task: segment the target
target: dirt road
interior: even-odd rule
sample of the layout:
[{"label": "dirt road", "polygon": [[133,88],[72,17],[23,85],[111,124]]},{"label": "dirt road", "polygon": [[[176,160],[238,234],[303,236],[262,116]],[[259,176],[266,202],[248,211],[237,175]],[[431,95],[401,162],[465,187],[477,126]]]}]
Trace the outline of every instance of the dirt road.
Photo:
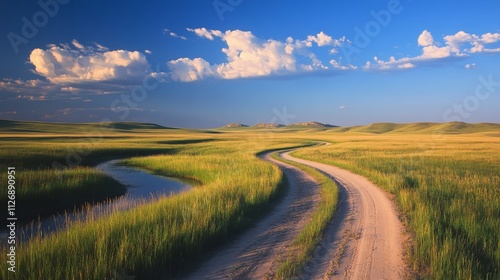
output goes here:
[{"label": "dirt road", "polygon": [[270,158],[269,153],[260,157],[272,162],[281,168],[288,180],[288,190],[283,198],[273,209],[271,213],[253,227],[226,246],[218,251],[187,278],[195,280],[206,279],[272,279],[280,260],[284,258],[288,248],[299,232],[306,224],[319,201],[318,184],[306,173],[294,167]]},{"label": "dirt road", "polygon": [[311,166],[327,174],[335,180],[340,189],[340,199],[334,219],[327,228],[323,239],[313,255],[312,260],[305,266],[301,279],[404,279],[405,265],[403,258],[403,239],[402,235],[403,229],[393,204],[384,192],[365,178],[349,171],[332,166],[311,161],[295,158],[285,152],[283,158]]},{"label": "dirt road", "polygon": [[[295,158],[284,152],[283,158],[311,166],[325,173],[337,182],[340,190],[340,200],[334,218],[325,231],[322,241],[314,252],[311,260],[304,268],[300,279],[404,279],[405,265],[403,260],[402,237],[403,229],[393,204],[382,190],[360,175],[333,166]],[[191,279],[272,279],[277,266],[294,239],[307,222],[320,199],[318,192],[318,183],[304,172],[292,166],[273,160],[266,154],[261,157],[278,165],[283,171],[288,180],[289,188],[285,196],[269,215],[252,228],[217,252],[187,278]]]}]

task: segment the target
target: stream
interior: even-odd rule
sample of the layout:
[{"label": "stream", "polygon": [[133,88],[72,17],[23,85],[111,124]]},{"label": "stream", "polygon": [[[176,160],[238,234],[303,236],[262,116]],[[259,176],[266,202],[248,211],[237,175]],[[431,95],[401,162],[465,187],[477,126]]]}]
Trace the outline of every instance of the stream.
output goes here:
[{"label": "stream", "polygon": [[[58,214],[39,220],[34,221],[27,225],[18,227],[18,241],[25,241],[40,234],[46,236],[51,233],[60,229],[64,229],[73,222],[78,220],[83,221],[90,217],[94,219],[107,215],[132,208],[142,204],[150,202],[162,196],[171,196],[188,190],[192,188],[190,185],[177,179],[150,174],[143,170],[125,166],[120,164],[120,160],[112,160],[101,163],[95,167],[97,169],[111,177],[127,187],[126,193],[120,197],[96,204],[85,207],[76,211],[69,212],[63,215]],[[3,236],[8,234],[7,230],[2,230],[0,233]]]}]

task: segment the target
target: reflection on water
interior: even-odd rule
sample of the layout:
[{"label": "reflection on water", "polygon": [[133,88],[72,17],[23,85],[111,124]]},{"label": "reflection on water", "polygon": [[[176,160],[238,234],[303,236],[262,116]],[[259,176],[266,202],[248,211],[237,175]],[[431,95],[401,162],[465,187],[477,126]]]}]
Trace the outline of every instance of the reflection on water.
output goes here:
[{"label": "reflection on water", "polygon": [[133,200],[150,199],[159,195],[165,195],[176,194],[191,188],[190,186],[176,179],[159,176],[147,173],[141,170],[121,165],[118,164],[120,160],[112,160],[98,165],[96,168],[106,174],[128,187],[124,198]]},{"label": "reflection on water", "polygon": [[[176,194],[191,189],[190,185],[176,179],[154,175],[138,169],[124,166],[119,164],[119,160],[112,160],[100,164],[95,168],[106,174],[128,187],[125,195],[109,201],[86,207],[82,210],[76,211],[62,215],[54,215],[39,221],[32,222],[30,225],[25,226],[20,229],[20,236],[21,241],[26,240],[40,234],[46,235],[56,230],[64,228],[73,221],[81,221],[98,218],[113,213],[126,210],[144,203],[147,203],[157,199],[162,196],[167,196]],[[7,231],[2,231],[1,234],[6,235]]]}]

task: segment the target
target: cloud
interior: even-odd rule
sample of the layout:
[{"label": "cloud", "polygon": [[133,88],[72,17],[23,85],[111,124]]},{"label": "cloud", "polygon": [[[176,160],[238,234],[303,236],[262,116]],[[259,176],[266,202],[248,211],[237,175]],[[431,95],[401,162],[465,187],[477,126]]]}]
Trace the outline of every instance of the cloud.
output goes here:
[{"label": "cloud", "polygon": [[463,31],[460,31],[453,35],[448,35],[444,37],[447,46],[448,45],[451,49],[451,51],[457,54],[460,54],[460,47],[465,43],[471,43],[478,40],[478,39],[477,35],[472,35],[467,33]]},{"label": "cloud", "polygon": [[[421,59],[432,59],[445,58],[451,56],[452,52],[452,48],[448,47],[450,46],[444,47],[438,47],[433,45],[429,45],[429,46],[424,47],[422,53],[418,58]],[[458,54],[458,51],[454,53]]]},{"label": "cloud", "polygon": [[482,42],[487,43],[495,43],[500,41],[500,34],[498,33],[493,33],[495,34],[489,33],[485,33],[487,34],[483,34],[481,37]]},{"label": "cloud", "polygon": [[96,45],[98,51],[104,52],[109,50],[108,48],[104,46],[97,43],[93,43]]},{"label": "cloud", "polygon": [[34,72],[39,75],[44,77],[53,84],[73,84],[108,81],[127,81],[140,79],[147,75],[149,64],[144,54],[140,52],[136,51],[119,50],[109,51],[99,45],[97,50],[96,48],[83,46],[74,39],[71,44],[76,47],[76,50],[67,45],[49,45],[49,48],[44,50],[37,48],[32,51],[29,58],[29,62],[35,67]]},{"label": "cloud", "polygon": [[397,61],[395,57],[391,56],[389,60],[390,61],[387,61],[379,60],[378,57],[374,57],[374,62],[367,62],[363,69],[368,70],[376,69],[379,70],[406,69],[415,68],[415,64],[412,63],[412,59],[408,58],[403,58],[398,60]]},{"label": "cloud", "polygon": [[0,81],[0,93],[5,94],[7,99],[23,99],[33,101],[64,99],[67,99],[69,93],[71,95],[75,98],[81,99],[81,96],[88,95],[96,95],[111,94],[125,91],[125,87],[119,87],[115,85],[105,84],[99,84],[73,85],[54,84],[50,82],[38,79],[29,80],[13,79],[4,79]]},{"label": "cloud", "polygon": [[56,85],[54,85],[48,82],[37,79],[33,80],[9,79],[5,79],[0,82],[0,91],[4,92],[15,93],[27,93],[33,95],[40,95],[47,92],[55,92],[61,88]]},{"label": "cloud", "polygon": [[[309,43],[315,42],[316,43],[318,47],[328,46],[332,46],[335,47],[330,50],[330,54],[337,54],[339,50],[340,47],[345,43],[352,43],[344,36],[338,39],[334,39],[330,36],[321,31],[320,33],[319,33],[315,36],[310,35],[308,36],[306,41]],[[309,44],[307,45],[310,47],[313,45]]]},{"label": "cloud", "polygon": [[152,51],[151,51],[147,49],[143,51],[145,52],[144,53],[148,54],[152,54]]},{"label": "cloud", "polygon": [[80,44],[77,40],[73,39],[75,40],[72,40],[72,44],[77,48],[81,50],[84,50],[85,48],[84,46]]},{"label": "cloud", "polygon": [[426,30],[424,30],[418,38],[418,44],[419,46],[423,46],[425,47],[433,44],[434,41],[432,36],[430,32]]},{"label": "cloud", "polygon": [[183,36],[179,36],[179,35],[173,32],[169,32],[169,35],[172,37],[179,38],[183,40],[187,40],[187,38]]},{"label": "cloud", "polygon": [[4,118],[5,117],[10,117],[15,116],[17,115],[17,111],[13,110],[15,111],[8,111],[0,112],[0,117]]},{"label": "cloud", "polygon": [[[340,39],[336,40],[322,32],[315,36],[308,36],[308,40],[298,40],[288,37],[285,42],[273,39],[263,40],[258,38],[249,31],[233,30],[222,32],[218,30],[209,30],[205,28],[187,29],[198,36],[210,40],[218,38],[228,46],[222,49],[228,62],[217,64],[211,64],[203,58],[181,58],[166,62],[171,71],[171,80],[186,82],[194,81],[210,77],[225,79],[230,79],[287,74],[323,70],[345,70],[356,69],[352,65],[343,66],[338,63],[332,64],[332,68],[325,66],[310,49],[314,41],[318,46],[337,46],[346,39]],[[305,59],[309,63],[300,63],[298,57]]]},{"label": "cloud", "polygon": [[353,70],[357,69],[357,67],[352,65],[342,65],[338,62],[336,60],[332,59],[329,63],[331,64],[334,69],[345,70]]},{"label": "cloud", "polygon": [[307,41],[312,42],[316,42],[318,46],[322,46],[331,45],[334,41],[332,37],[328,35],[327,35],[321,31],[320,33],[319,33],[315,36],[310,35],[307,37]]},{"label": "cloud", "polygon": [[465,67],[467,69],[475,69],[476,67],[476,63],[472,63],[470,64],[466,64]]},{"label": "cloud", "polygon": [[350,108],[348,107],[350,106],[343,105],[339,106],[340,111],[341,110],[344,110],[348,108]]},{"label": "cloud", "polygon": [[171,77],[173,80],[186,82],[193,81],[205,78],[205,77],[214,75],[212,68],[206,60],[200,58],[196,58],[192,60],[187,58],[181,58],[167,62],[167,64],[172,72]]},{"label": "cloud", "polygon": [[434,40],[431,33],[425,29],[418,38],[418,45],[422,47],[422,53],[415,57],[405,57],[397,59],[392,55],[388,61],[381,60],[375,57],[373,62],[368,61],[363,68],[366,70],[391,70],[415,68],[419,65],[448,58],[466,57],[478,53],[500,53],[500,48],[487,48],[487,44],[500,42],[500,33],[487,33],[480,36],[460,31],[455,34],[443,36],[445,46],[440,46]]},{"label": "cloud", "polygon": [[207,29],[203,27],[204,28],[197,28],[195,29],[187,28],[188,31],[193,32],[198,36],[200,37],[204,37],[210,40],[214,40],[214,36],[219,37],[223,36],[222,35],[222,33],[220,31],[216,30],[207,30]]}]

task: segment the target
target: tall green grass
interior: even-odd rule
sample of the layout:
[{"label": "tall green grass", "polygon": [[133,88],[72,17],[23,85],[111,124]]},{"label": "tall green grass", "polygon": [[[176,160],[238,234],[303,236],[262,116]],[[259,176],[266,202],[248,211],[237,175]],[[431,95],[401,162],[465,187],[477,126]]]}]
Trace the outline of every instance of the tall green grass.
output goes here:
[{"label": "tall green grass", "polygon": [[[329,140],[333,145],[298,151],[296,155],[349,169],[367,177],[394,194],[414,235],[411,264],[426,279],[499,279],[500,255],[498,231],[500,227],[500,145],[498,133],[447,136],[446,140],[433,138],[429,135],[367,134],[323,132],[247,131],[210,134],[210,142],[205,132],[171,130],[167,133],[115,134],[99,138],[93,142],[81,137],[6,138],[1,140],[0,166],[15,165],[18,173],[17,185],[22,186],[21,177],[30,178],[18,191],[34,197],[43,197],[43,191],[37,189],[37,185],[59,194],[96,184],[99,176],[92,168],[69,169],[55,175],[49,169],[52,161],[65,162],[68,152],[84,150],[82,165],[90,166],[108,158],[164,153],[164,155],[134,159],[126,163],[169,176],[192,178],[204,183],[191,191],[99,219],[77,222],[69,229],[45,238],[40,237],[18,247],[18,279],[110,279],[120,273],[153,279],[191,269],[203,255],[249,225],[280,195],[282,177],[278,169],[255,158],[254,154],[261,150],[294,146],[306,139]],[[314,226],[296,246],[307,249],[316,240],[319,227]],[[295,274],[302,260],[298,257],[283,267],[283,278]],[[9,279],[5,266],[0,266],[1,279]],[[6,181],[4,173],[0,173],[0,180]],[[46,202],[38,207],[48,207]],[[5,184],[0,190],[5,193]]]},{"label": "tall green grass", "polygon": [[[94,203],[125,194],[125,187],[113,179],[92,168],[86,167],[79,167],[66,170],[47,169],[37,170],[16,170],[16,201],[17,207],[16,212],[16,216],[19,222],[28,222],[39,217],[43,217],[56,212],[63,212],[83,205],[86,203]],[[1,205],[7,205],[7,196],[3,194],[0,198]],[[0,178],[1,181],[6,182],[6,171]]]},{"label": "tall green grass", "polygon": [[[111,158],[152,154],[153,153],[173,153],[176,149],[172,146],[167,146],[155,142],[155,138],[144,139],[124,137],[96,138],[92,140],[83,137],[65,138],[34,138],[0,139],[2,146],[0,154],[0,182],[7,182],[7,167],[16,167],[16,201],[19,206],[16,215],[20,222],[28,222],[34,219],[52,214],[59,213],[79,207],[86,203],[92,203],[116,197],[125,193],[125,187],[91,167],[96,164]],[[7,184],[0,184],[0,196],[0,204],[7,205]],[[1,216],[5,219],[8,212],[4,211]]]},{"label": "tall green grass", "polygon": [[[291,145],[281,142],[255,145],[244,141],[222,141],[218,143],[202,143],[182,148],[178,155],[160,155],[126,160],[127,164],[147,169],[160,174],[190,178],[200,181],[203,184],[188,192],[147,204],[94,221],[77,222],[67,229],[44,238],[34,239],[18,248],[18,271],[16,275],[20,279],[111,279],[116,272],[120,272],[146,279],[162,278],[175,275],[191,268],[206,252],[227,240],[248,226],[268,208],[282,190],[282,173],[277,167],[258,159],[254,155],[258,150],[258,146],[268,148]],[[0,268],[3,278],[8,277],[5,265]]]},{"label": "tall green grass", "polygon": [[407,222],[414,234],[413,248],[411,252],[411,261],[415,270],[425,278],[434,279],[498,279],[500,275],[500,244],[499,240],[500,218],[500,145],[497,138],[478,135],[464,136],[449,136],[444,139],[436,139],[429,136],[362,136],[356,135],[344,136],[336,135],[330,139],[336,143],[329,146],[300,150],[294,155],[309,159],[346,168],[367,177],[385,189],[395,194],[401,209],[408,218]]}]

